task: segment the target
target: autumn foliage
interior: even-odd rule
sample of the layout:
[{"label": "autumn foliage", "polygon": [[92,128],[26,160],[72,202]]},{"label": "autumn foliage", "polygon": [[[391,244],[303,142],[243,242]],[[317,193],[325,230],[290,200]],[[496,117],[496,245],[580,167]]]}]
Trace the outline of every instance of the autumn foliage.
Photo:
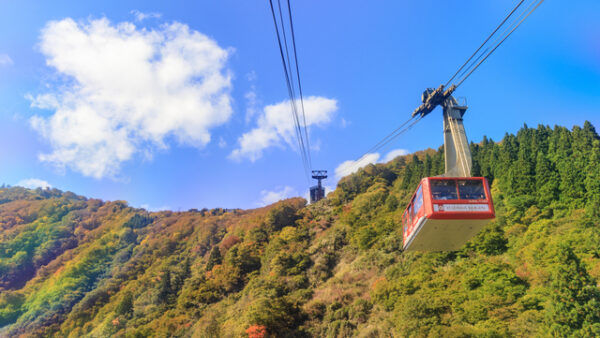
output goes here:
[{"label": "autumn foliage", "polygon": [[256,325],[251,325],[246,331],[247,334],[249,338],[263,338],[267,337],[267,331],[265,326],[261,325],[258,325],[254,324]]},{"label": "autumn foliage", "polygon": [[0,337],[152,337],[241,337],[468,336],[555,336],[600,337],[600,164],[600,139],[593,126],[586,122],[583,127],[524,127],[516,134],[507,134],[499,143],[486,138],[471,147],[474,176],[484,176],[489,179],[498,217],[457,252],[403,252],[400,222],[403,210],[422,177],[440,175],[444,169],[443,149],[430,149],[366,167],[340,180],[335,191],[322,201],[308,206],[303,198],[288,199],[263,208],[251,210],[225,209],[150,212],[129,206],[123,201],[106,202],[52,189],[30,189],[0,186]]}]

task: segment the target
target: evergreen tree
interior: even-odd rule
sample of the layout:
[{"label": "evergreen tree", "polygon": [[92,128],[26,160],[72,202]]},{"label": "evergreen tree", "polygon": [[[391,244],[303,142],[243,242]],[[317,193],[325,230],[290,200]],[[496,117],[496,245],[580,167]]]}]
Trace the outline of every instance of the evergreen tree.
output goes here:
[{"label": "evergreen tree", "polygon": [[219,247],[215,245],[211,251],[206,267],[206,271],[211,271],[214,266],[222,263],[222,258]]},{"label": "evergreen tree", "polygon": [[423,177],[427,177],[431,176],[433,163],[432,164],[432,159],[430,155],[428,154],[426,154],[425,160],[423,164],[423,169],[424,169],[423,173]]},{"label": "evergreen tree", "polygon": [[173,284],[173,289],[174,293],[178,292],[183,286],[185,282],[185,280],[191,276],[191,265],[189,257],[188,258],[187,256],[182,265],[182,267],[179,273],[175,276]]},{"label": "evergreen tree", "polygon": [[528,152],[530,151],[528,147],[522,146],[518,152],[518,158],[514,165],[512,166],[511,171],[513,176],[511,182],[511,190],[518,194],[526,194],[532,191],[535,183],[534,175],[533,162],[529,158]]},{"label": "evergreen tree", "polygon": [[158,296],[158,302],[161,303],[167,303],[170,301],[171,295],[173,291],[171,281],[171,274],[169,269],[168,268],[164,270],[160,280]]},{"label": "evergreen tree", "polygon": [[557,197],[559,182],[557,172],[551,167],[551,163],[541,151],[537,153],[535,169],[535,189],[540,207],[548,206],[551,202],[557,199]]},{"label": "evergreen tree", "polygon": [[[585,196],[586,206],[586,212],[589,216],[596,217],[600,216],[600,148],[599,146],[593,150],[586,168],[586,177],[584,182],[586,190]],[[596,141],[594,141],[599,144],[600,142]]]},{"label": "evergreen tree", "polygon": [[445,166],[443,154],[443,148],[440,148],[433,158],[432,169],[432,175],[439,175],[443,173],[444,173],[444,166]]},{"label": "evergreen tree", "polygon": [[474,176],[482,176],[480,163],[484,161],[479,160],[481,159],[480,152],[480,147],[477,145],[471,142],[470,146],[470,150],[472,158],[473,159],[472,164],[471,175]]},{"label": "evergreen tree", "polygon": [[560,243],[551,254],[554,258],[551,274],[551,284],[550,304],[546,310],[546,318],[547,332],[552,336],[557,337],[580,336],[600,336],[600,291],[596,287],[579,259],[568,245]]},{"label": "evergreen tree", "polygon": [[121,315],[129,317],[133,314],[133,296],[131,292],[127,291],[124,296],[120,303],[117,306],[116,310],[115,310],[118,315]]},{"label": "evergreen tree", "polygon": [[182,275],[185,280],[191,276],[191,261],[189,257],[186,257],[186,260],[185,258],[182,271]]}]

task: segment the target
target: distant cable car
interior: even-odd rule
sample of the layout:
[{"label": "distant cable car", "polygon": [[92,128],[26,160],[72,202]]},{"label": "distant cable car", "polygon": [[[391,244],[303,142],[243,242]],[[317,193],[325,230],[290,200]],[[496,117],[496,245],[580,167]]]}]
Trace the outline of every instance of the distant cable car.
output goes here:
[{"label": "distant cable car", "polygon": [[434,251],[450,251],[459,249],[485,225],[495,217],[495,213],[489,186],[486,179],[482,177],[459,178],[439,177],[429,177],[423,179],[405,211],[402,218],[403,228],[403,240],[405,250]]},{"label": "distant cable car", "polygon": [[443,85],[436,89],[429,89],[424,92],[422,98],[423,104],[413,112],[413,117],[417,115],[424,116],[428,114],[439,105],[443,107],[444,127],[444,139],[445,173],[441,176],[423,178],[403,215],[403,250],[408,251],[448,251],[457,250],[480,231],[482,227],[496,217],[489,185],[484,177],[471,177],[472,158],[463,123],[463,116],[467,109],[466,105],[459,105],[451,94],[457,86],[452,86],[445,91]]}]

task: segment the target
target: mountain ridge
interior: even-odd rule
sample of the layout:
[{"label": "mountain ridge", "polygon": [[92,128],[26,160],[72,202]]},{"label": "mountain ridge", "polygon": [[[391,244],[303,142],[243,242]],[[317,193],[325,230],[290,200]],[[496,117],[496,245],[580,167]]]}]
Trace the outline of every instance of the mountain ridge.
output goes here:
[{"label": "mountain ridge", "polygon": [[600,334],[600,251],[597,245],[600,235],[600,137],[588,121],[581,127],[523,127],[516,135],[507,133],[500,143],[486,138],[471,146],[474,176],[485,176],[490,180],[498,217],[458,252],[432,253],[403,253],[400,215],[421,178],[443,173],[443,148],[399,157],[388,163],[370,165],[340,180],[336,189],[324,200],[310,206],[301,198],[288,199],[263,208],[247,210],[225,209],[150,212],[128,206],[124,201],[105,202],[51,189],[0,188],[0,336],[123,337],[166,336],[196,337],[229,336],[364,336],[588,336]]}]

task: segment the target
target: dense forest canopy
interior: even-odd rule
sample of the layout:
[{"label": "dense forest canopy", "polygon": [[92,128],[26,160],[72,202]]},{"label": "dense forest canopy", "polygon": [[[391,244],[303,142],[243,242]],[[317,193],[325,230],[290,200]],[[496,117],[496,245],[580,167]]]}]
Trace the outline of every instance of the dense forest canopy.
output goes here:
[{"label": "dense forest canopy", "polygon": [[289,199],[258,210],[191,210],[187,212],[151,212],[130,207],[123,201],[105,202],[55,190],[0,187],[0,336],[121,337],[173,336],[216,337],[316,336],[335,337],[360,336],[600,336],[600,137],[588,121],[581,127],[523,127],[516,135],[508,134],[499,142],[484,138],[480,144],[471,144],[474,176],[486,176],[490,182],[498,217],[458,252],[426,253],[402,251],[400,221],[403,209],[421,178],[443,173],[443,149],[422,151],[384,164],[370,165],[340,181],[336,190],[325,199],[308,207],[302,198]]}]

